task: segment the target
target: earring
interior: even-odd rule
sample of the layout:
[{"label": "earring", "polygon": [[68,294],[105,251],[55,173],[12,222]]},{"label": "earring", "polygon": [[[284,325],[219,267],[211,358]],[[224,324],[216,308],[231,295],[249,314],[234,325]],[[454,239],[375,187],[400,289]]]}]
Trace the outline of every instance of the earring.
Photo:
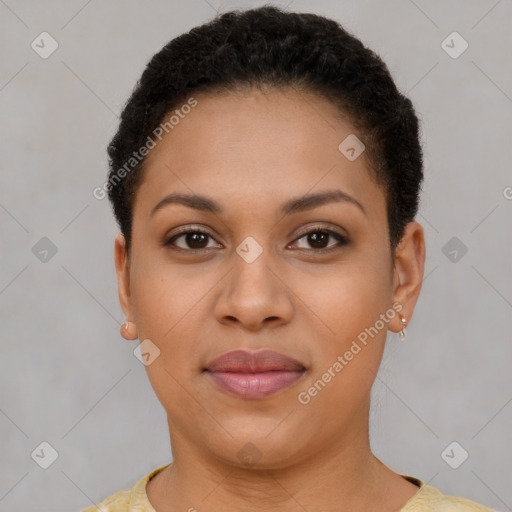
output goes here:
[{"label": "earring", "polygon": [[127,321],[125,321],[122,325],[120,329],[121,336],[127,340],[135,340],[138,336],[135,323]]},{"label": "earring", "polygon": [[405,337],[406,333],[405,328],[406,324],[406,320],[405,317],[401,316],[400,316],[402,327],[399,333],[401,339],[403,340]]}]

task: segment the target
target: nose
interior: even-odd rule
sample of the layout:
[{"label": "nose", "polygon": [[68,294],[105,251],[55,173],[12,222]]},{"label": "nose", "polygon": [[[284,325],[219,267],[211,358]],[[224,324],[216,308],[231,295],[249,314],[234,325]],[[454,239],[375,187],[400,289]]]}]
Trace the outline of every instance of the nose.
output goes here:
[{"label": "nose", "polygon": [[293,294],[280,273],[277,265],[273,265],[264,250],[257,259],[251,262],[246,261],[236,253],[233,254],[233,262],[232,269],[221,282],[222,289],[215,306],[215,316],[219,322],[224,324],[237,323],[249,331],[256,331],[271,325],[276,327],[290,322],[294,310],[291,298]]}]

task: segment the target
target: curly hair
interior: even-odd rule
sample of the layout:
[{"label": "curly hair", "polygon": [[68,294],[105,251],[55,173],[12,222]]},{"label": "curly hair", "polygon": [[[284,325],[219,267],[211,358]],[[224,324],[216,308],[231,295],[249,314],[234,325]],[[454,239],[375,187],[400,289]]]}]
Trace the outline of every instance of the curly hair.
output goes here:
[{"label": "curly hair", "polygon": [[[130,249],[134,197],[143,178],[144,158],[133,158],[170,112],[194,93],[224,91],[255,87],[297,87],[317,94],[333,102],[359,132],[366,147],[365,154],[371,175],[385,189],[390,245],[392,253],[403,236],[405,225],[416,217],[423,174],[423,157],[419,137],[418,119],[411,101],[399,92],[386,65],[380,57],[335,21],[315,14],[287,12],[269,5],[255,9],[227,12],[173,39],[151,58],[123,109],[118,130],[108,146],[109,164],[109,179],[105,185],[119,226]],[[134,161],[130,169],[125,166],[127,161]]]}]

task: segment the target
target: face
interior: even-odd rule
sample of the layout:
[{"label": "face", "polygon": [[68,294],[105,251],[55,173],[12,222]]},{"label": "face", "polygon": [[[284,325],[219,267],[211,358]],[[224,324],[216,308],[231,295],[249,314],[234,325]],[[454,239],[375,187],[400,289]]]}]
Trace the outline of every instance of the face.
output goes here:
[{"label": "face", "polygon": [[[174,458],[187,449],[232,464],[242,465],[252,458],[260,467],[275,468],[354,441],[353,446],[367,435],[370,390],[378,370],[388,329],[400,331],[399,310],[409,321],[420,288],[424,256],[422,227],[411,222],[393,260],[390,250],[385,193],[370,174],[364,152],[354,161],[341,152],[338,145],[351,134],[365,140],[330,102],[307,92],[288,89],[263,93],[258,91],[197,95],[196,107],[167,133],[147,157],[145,174],[134,204],[131,252],[127,259],[122,235],[116,239],[116,264],[121,304],[128,319],[136,324],[139,339],[148,346],[148,377],[168,416]],[[226,364],[243,365],[216,373],[211,361],[235,349],[255,353],[270,349],[297,362],[293,368],[272,357],[259,361],[263,366],[250,375],[239,359],[230,358]],[[172,201],[172,194],[200,196],[205,200]]]}]

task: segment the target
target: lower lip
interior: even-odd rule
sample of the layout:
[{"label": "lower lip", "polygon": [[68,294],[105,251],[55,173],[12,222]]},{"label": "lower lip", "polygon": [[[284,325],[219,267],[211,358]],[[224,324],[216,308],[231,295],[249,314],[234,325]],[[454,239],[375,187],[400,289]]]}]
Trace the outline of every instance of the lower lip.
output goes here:
[{"label": "lower lip", "polygon": [[268,371],[270,372],[254,373],[216,372],[208,372],[216,383],[223,389],[228,392],[239,397],[247,399],[257,399],[266,397],[272,395],[296,382],[304,373],[304,371]]}]

